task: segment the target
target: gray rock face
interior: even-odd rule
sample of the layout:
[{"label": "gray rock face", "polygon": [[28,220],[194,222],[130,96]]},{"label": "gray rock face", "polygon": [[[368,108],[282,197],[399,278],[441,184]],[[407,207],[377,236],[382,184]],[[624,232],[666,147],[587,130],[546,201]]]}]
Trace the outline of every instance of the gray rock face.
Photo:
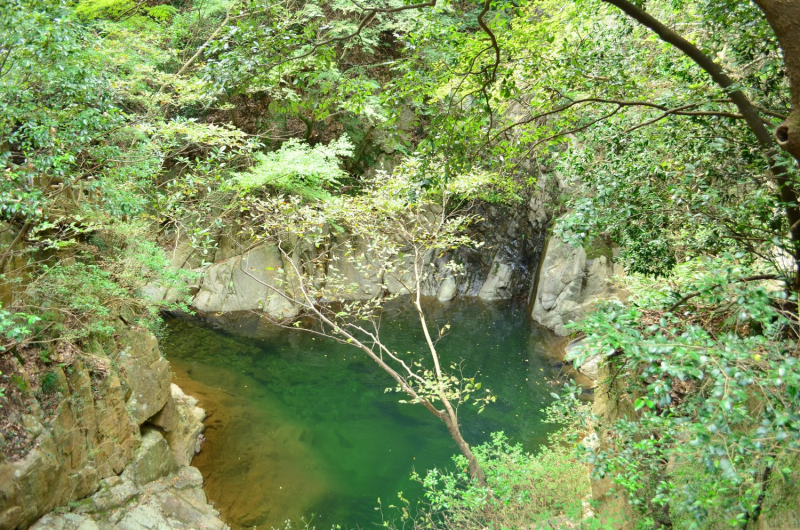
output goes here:
[{"label": "gray rock face", "polygon": [[531,316],[536,321],[552,330],[561,337],[568,334],[565,324],[578,320],[591,310],[597,300],[611,295],[615,291],[609,281],[615,273],[614,265],[607,257],[602,255],[593,259],[587,259],[585,249],[573,247],[557,238],[553,237],[547,244],[543,261],[540,267],[537,288],[534,294]]},{"label": "gray rock face", "polygon": [[129,481],[116,477],[116,481],[112,480],[73,513],[50,513],[31,526],[31,530],[226,530],[228,526],[219,519],[219,512],[209,505],[202,487],[203,479],[198,469],[191,467],[183,467],[174,474],[140,487]]},{"label": "gray rock face", "polygon": [[448,302],[454,299],[458,293],[458,286],[455,278],[452,275],[448,276],[442,281],[438,291],[437,292],[437,299],[441,302]]},{"label": "gray rock face", "polygon": [[382,294],[384,290],[384,277],[383,270],[386,265],[370,252],[362,241],[351,241],[342,237],[336,239],[332,247],[330,265],[337,275],[336,284],[350,287],[337,293],[337,298],[355,300],[367,300],[372,299]]},{"label": "gray rock face", "polygon": [[[541,214],[530,215],[527,207],[518,208],[487,206],[478,213],[485,219],[471,227],[473,240],[485,243],[480,249],[461,248],[454,252],[436,253],[429,251],[423,259],[424,269],[421,291],[424,296],[435,297],[444,302],[457,297],[478,297],[486,301],[493,301],[528,296],[532,271],[538,262],[543,242],[544,226]],[[297,307],[267,286],[289,289],[290,296],[292,287],[279,282],[291,265],[275,246],[262,244],[248,250],[248,242],[227,230],[219,239],[216,262],[205,268],[192,305],[198,311],[208,313],[259,310],[274,318],[290,318],[298,314]],[[389,294],[407,294],[414,279],[412,259],[406,257],[391,267],[372,254],[364,243],[341,235],[331,239],[328,278],[320,277],[314,280],[348,287],[332,294],[334,299],[365,300]],[[300,247],[293,250],[292,257],[313,255],[316,250],[295,242]],[[453,274],[451,264],[456,264],[460,274]],[[319,270],[305,273],[320,274]]]},{"label": "gray rock face", "polygon": [[511,298],[512,266],[499,260],[498,255],[493,262],[487,278],[478,294],[478,298],[487,301],[494,301]]},{"label": "gray rock face", "polygon": [[245,253],[211,265],[205,271],[199,290],[192,303],[195,308],[204,312],[225,312],[245,310],[262,310],[276,318],[289,318],[297,314],[297,308],[279,293],[272,290],[268,285],[282,292],[280,281],[284,265],[280,251],[274,246],[260,245]]}]

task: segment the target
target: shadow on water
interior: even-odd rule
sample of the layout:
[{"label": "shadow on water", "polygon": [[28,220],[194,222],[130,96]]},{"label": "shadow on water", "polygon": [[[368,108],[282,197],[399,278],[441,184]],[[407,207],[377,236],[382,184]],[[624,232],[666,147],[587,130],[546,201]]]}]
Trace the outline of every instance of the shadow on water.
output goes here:
[{"label": "shadow on water", "polygon": [[[250,315],[203,321],[170,318],[163,350],[172,362],[178,383],[190,394],[197,396],[208,413],[205,444],[193,463],[204,473],[208,495],[235,529],[282,527],[285,521],[313,517],[312,525],[322,529],[338,523],[345,527],[370,528],[380,524],[380,512],[375,510],[379,496],[387,506],[401,490],[411,500],[421,492],[409,479],[411,471],[448,466],[457,449],[442,424],[421,407],[397,403],[405,396],[384,392],[393,382],[356,349],[298,331],[288,331],[269,326]],[[542,423],[541,409],[551,401],[552,380],[557,374],[548,358],[557,340],[544,329],[528,325],[524,306],[510,303],[488,305],[464,301],[443,306],[434,304],[429,309],[429,319],[440,327],[449,322],[452,330],[437,345],[446,364],[461,362],[466,376],[480,371],[479,380],[499,398],[480,415],[471,406],[463,406],[460,415],[464,435],[472,445],[487,441],[491,432],[501,430],[530,451],[544,443],[550,426]],[[383,324],[382,336],[392,349],[410,357],[424,351],[424,341],[413,313],[396,304]]]}]

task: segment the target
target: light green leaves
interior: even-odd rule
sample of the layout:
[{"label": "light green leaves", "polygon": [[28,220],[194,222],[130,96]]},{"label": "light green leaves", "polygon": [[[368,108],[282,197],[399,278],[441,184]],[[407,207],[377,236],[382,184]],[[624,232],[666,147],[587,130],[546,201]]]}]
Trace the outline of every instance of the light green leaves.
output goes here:
[{"label": "light green leaves", "polygon": [[251,193],[268,185],[278,190],[297,194],[305,198],[318,200],[330,198],[330,192],[338,187],[341,180],[348,175],[340,166],[341,158],[353,155],[353,147],[346,135],[326,145],[321,144],[313,147],[296,139],[291,139],[284,143],[278,151],[257,155],[255,165],[246,172],[238,174],[234,181],[246,192]]}]

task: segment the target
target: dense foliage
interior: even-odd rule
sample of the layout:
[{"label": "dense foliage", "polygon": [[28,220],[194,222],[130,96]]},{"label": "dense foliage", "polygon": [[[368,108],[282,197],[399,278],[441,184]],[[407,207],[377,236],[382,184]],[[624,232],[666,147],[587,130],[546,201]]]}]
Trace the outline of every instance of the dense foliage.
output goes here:
[{"label": "dense foliage", "polygon": [[[271,3],[258,0],[185,0],[142,2],[127,0],[0,0],[0,302],[0,356],[38,359],[30,369],[34,382],[49,364],[114,335],[120,323],[158,328],[158,310],[183,307],[193,268],[212,260],[222,232],[244,224],[241,233],[267,240],[282,236],[303,211],[329,239],[345,229],[369,237],[439,201],[447,214],[477,201],[522,205],[533,196],[549,204],[555,234],[578,245],[601,238],[618,246],[632,296],[623,303],[608,303],[574,329],[586,337],[574,360],[602,357],[612,385],[633,409],[615,423],[602,449],[589,454],[597,476],[613,477],[641,513],[641,526],[691,528],[750,525],[768,508],[774,484],[798,476],[793,460],[798,448],[797,309],[800,220],[797,201],[798,171],[790,142],[769,136],[797,107],[791,56],[781,54],[786,43],[763,14],[772,2],[723,0],[447,2],[311,0],[300,3]],[[489,471],[495,461],[528,475],[537,472],[527,457],[499,443],[480,450]],[[446,484],[450,492],[473,487],[459,477],[438,475],[426,485]],[[444,241],[425,241],[430,249],[442,250],[463,241],[447,230]]]}]

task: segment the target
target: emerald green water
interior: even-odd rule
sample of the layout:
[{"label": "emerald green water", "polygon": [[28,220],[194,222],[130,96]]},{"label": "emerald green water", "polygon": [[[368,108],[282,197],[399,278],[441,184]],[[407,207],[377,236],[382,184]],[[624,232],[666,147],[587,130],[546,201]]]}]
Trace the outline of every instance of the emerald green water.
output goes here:
[{"label": "emerald green water", "polygon": [[[399,490],[413,500],[421,491],[409,480],[410,471],[449,466],[457,449],[442,423],[419,406],[397,403],[404,397],[384,390],[393,382],[358,350],[299,331],[287,331],[265,325],[249,315],[216,323],[216,330],[207,323],[170,318],[163,351],[173,364],[179,383],[209,411],[205,446],[193,463],[203,471],[209,496],[234,528],[280,528],[287,519],[309,518],[318,529],[334,526],[370,528],[381,523],[381,511],[375,511],[380,497],[387,516]],[[477,302],[459,302],[445,306],[432,304],[427,313],[440,327],[449,322],[451,329],[438,346],[445,365],[461,361],[465,375],[480,372],[479,378],[498,398],[480,415],[469,405],[459,411],[464,437],[473,445],[487,440],[491,432],[501,430],[531,451],[544,442],[550,425],[543,424],[540,410],[550,402],[557,369],[547,360],[555,339],[545,330],[528,324],[523,306],[508,303],[487,305]],[[386,312],[380,333],[394,351],[424,353],[424,341],[414,315],[398,304]]]}]

